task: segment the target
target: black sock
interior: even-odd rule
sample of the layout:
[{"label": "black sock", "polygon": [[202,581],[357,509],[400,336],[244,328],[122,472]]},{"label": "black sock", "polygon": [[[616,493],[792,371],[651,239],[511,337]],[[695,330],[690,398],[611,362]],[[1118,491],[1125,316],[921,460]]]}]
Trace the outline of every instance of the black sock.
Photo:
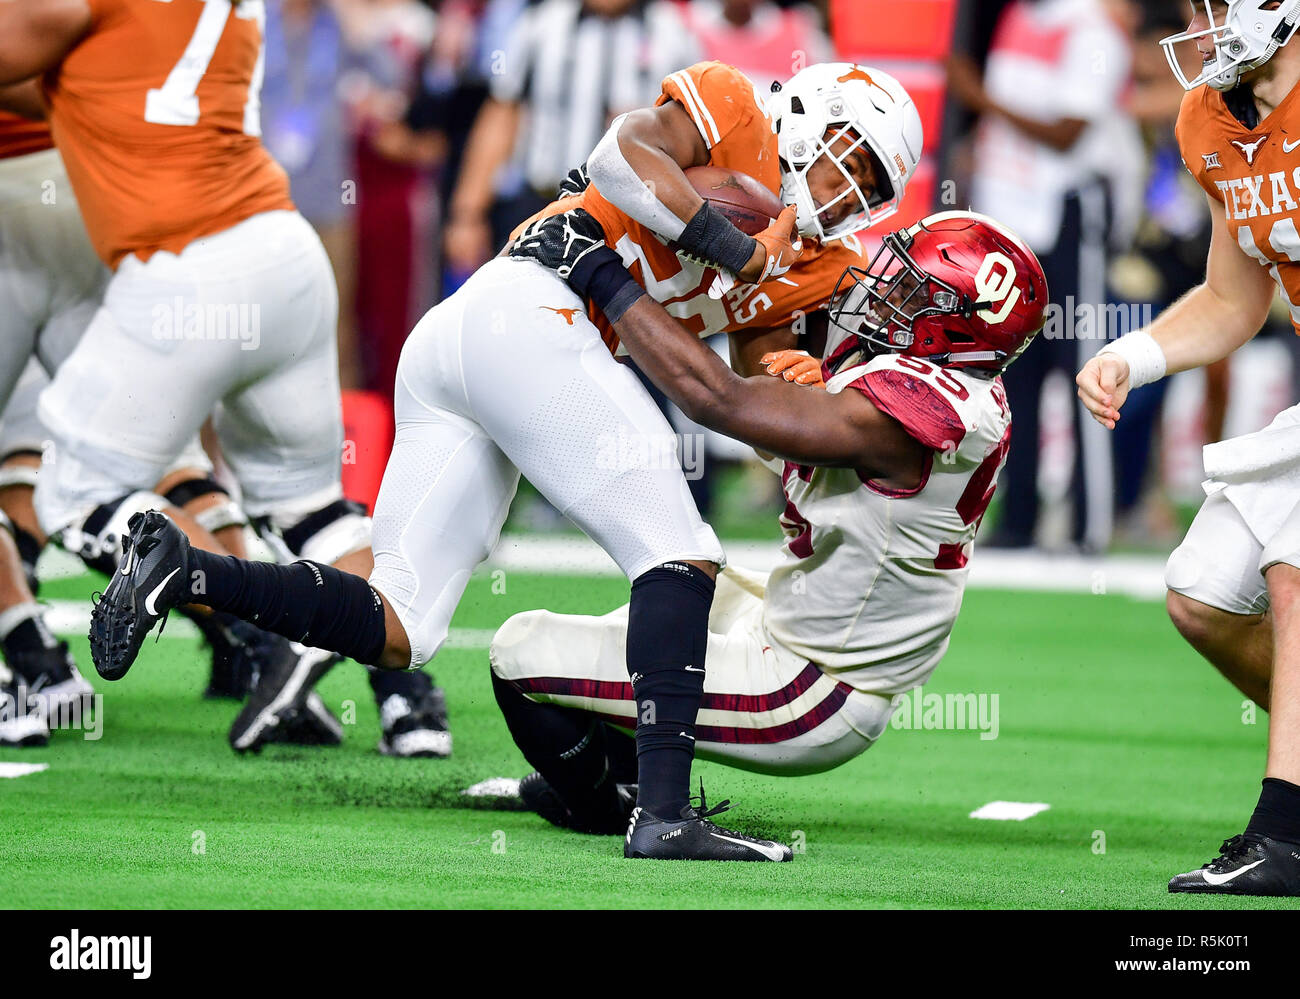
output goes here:
[{"label": "black sock", "polygon": [[36,564],[44,546],[33,534],[13,524],[12,532],[13,537],[28,584],[33,596],[37,595],[39,588],[39,580],[36,573]]},{"label": "black sock", "polygon": [[580,822],[611,822],[615,827],[606,831],[618,831],[617,824],[621,821],[614,781],[610,773],[604,747],[604,725],[592,717],[571,709],[532,701],[510,683],[492,673],[492,683],[495,696],[513,738],[525,758],[548,782]]},{"label": "black sock", "polygon": [[31,652],[56,647],[57,640],[46,625],[39,612],[35,612],[16,625],[0,641],[0,645],[8,659],[16,659],[24,652]]},{"label": "black sock", "polygon": [[632,784],[638,782],[638,765],[635,739],[631,735],[604,723],[605,748],[612,777],[617,783]]},{"label": "black sock", "polygon": [[649,570],[633,581],[629,611],[626,657],[637,709],[638,805],[656,817],[675,819],[689,802],[691,769],[695,744],[695,720],[702,699],[709,613],[715,586],[714,580],[702,571],[685,563],[673,562]]},{"label": "black sock", "polygon": [[1300,843],[1300,787],[1284,780],[1272,777],[1263,779],[1260,798],[1245,832],[1290,843]]},{"label": "black sock", "polygon": [[368,670],[370,683],[376,702],[382,704],[390,696],[397,694],[407,699],[413,704],[422,699],[434,686],[432,679],[424,670],[394,670],[373,668]]},{"label": "black sock", "polygon": [[313,647],[327,649],[369,665],[377,662],[385,647],[384,611],[381,600],[365,579],[329,566],[301,560],[287,565],[238,559],[191,548],[189,558],[196,602],[249,621],[266,630]]}]

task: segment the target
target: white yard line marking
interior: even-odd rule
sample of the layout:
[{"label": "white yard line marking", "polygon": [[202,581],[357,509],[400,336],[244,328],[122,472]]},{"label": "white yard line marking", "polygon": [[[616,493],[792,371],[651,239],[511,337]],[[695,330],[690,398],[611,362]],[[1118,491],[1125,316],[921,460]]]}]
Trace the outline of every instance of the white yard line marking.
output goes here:
[{"label": "white yard line marking", "polygon": [[984,805],[970,813],[970,818],[988,820],[1007,820],[1022,821],[1049,809],[1050,805],[1046,803],[1033,803],[996,800]]},{"label": "white yard line marking", "polygon": [[461,794],[468,797],[477,798],[511,798],[518,797],[520,780],[506,777],[494,777],[479,782],[463,790]]},{"label": "white yard line marking", "polygon": [[48,769],[48,763],[30,763],[0,762],[0,778],[16,778],[40,772]]}]

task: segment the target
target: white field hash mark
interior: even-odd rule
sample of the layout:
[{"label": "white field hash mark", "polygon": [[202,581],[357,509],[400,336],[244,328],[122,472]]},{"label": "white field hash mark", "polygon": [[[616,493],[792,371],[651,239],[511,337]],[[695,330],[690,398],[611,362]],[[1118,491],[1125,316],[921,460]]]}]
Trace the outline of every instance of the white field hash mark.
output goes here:
[{"label": "white field hash mark", "polygon": [[0,762],[0,778],[16,778],[40,772],[48,769],[48,763],[34,763]]},{"label": "white field hash mark", "polygon": [[1006,820],[1023,821],[1050,808],[1048,803],[1032,803],[997,800],[988,803],[970,813],[969,818],[987,820]]}]

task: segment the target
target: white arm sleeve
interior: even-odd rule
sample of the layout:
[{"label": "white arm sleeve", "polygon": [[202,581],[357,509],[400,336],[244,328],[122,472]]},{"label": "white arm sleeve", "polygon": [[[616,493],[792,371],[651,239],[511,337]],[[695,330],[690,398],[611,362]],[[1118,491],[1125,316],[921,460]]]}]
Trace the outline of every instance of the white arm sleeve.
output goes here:
[{"label": "white arm sleeve", "polygon": [[618,144],[618,132],[627,115],[620,115],[612,124],[588,158],[587,167],[592,184],[611,204],[665,239],[674,240],[680,236],[689,220],[681,220],[658,199],[652,185],[641,178],[626,160]]}]

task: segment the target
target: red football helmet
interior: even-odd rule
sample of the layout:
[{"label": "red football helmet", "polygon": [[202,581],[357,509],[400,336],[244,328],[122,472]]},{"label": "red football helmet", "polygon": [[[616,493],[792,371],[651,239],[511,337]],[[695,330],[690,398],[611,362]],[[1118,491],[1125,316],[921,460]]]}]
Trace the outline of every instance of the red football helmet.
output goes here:
[{"label": "red football helmet", "polygon": [[1022,352],[1044,325],[1048,291],[1042,268],[1034,253],[1011,231],[992,219],[973,212],[955,211],[933,214],[907,229],[889,234],[867,267],[848,267],[836,286],[830,310],[831,323],[883,350],[925,358],[942,366],[1002,371]]}]

